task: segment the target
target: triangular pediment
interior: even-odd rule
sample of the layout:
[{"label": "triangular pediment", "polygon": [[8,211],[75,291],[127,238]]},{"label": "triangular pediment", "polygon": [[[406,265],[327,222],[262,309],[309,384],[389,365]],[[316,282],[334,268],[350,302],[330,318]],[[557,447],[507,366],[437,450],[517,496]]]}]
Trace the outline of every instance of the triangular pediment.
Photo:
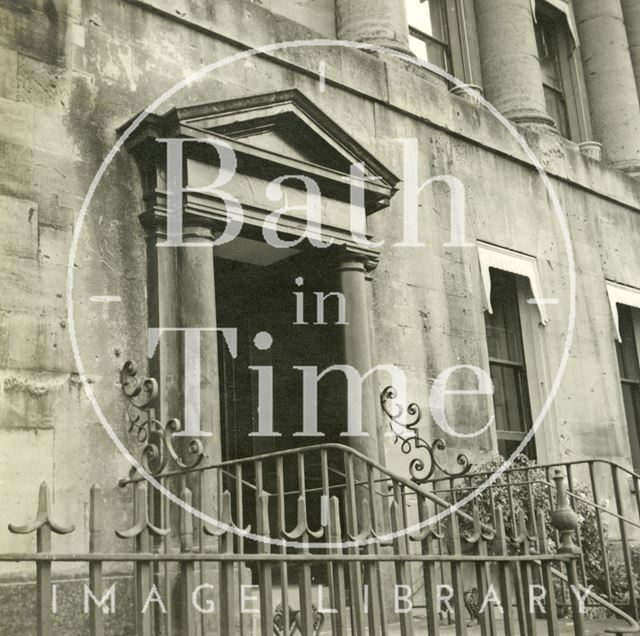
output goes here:
[{"label": "triangular pediment", "polygon": [[[220,155],[212,147],[217,139],[231,150],[235,159],[235,172],[244,178],[268,182],[288,176],[287,186],[306,191],[306,179],[313,179],[323,198],[352,203],[354,179],[362,187],[366,215],[388,207],[399,179],[372,154],[297,89],[283,91],[173,109],[164,115],[146,114],[131,132],[129,128],[140,116],[134,117],[120,127],[119,132],[129,131],[126,147],[137,159],[147,186],[163,188],[161,169],[166,140],[180,138],[211,143],[190,144],[184,147],[184,155],[195,162],[205,174],[207,164],[218,165]],[[364,173],[352,170],[353,165],[364,166]],[[199,184],[199,177],[190,174],[187,178]]]},{"label": "triangular pediment", "polygon": [[376,177],[379,184],[393,188],[400,180],[368,151],[297,89],[277,92],[176,109],[175,115],[182,124],[234,139],[264,151],[349,175],[351,164],[364,163],[368,176]]}]

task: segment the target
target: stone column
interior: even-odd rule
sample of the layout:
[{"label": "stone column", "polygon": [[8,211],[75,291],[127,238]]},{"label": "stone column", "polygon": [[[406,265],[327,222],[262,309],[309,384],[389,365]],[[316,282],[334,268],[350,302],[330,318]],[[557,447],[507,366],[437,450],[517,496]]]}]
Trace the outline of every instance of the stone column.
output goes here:
[{"label": "stone column", "polygon": [[637,0],[622,0],[622,6],[631,59],[634,71],[637,91],[640,93],[640,2]]},{"label": "stone column", "polygon": [[336,0],[336,29],[338,38],[344,40],[369,43],[409,53],[409,34],[404,0]]},{"label": "stone column", "polygon": [[[213,247],[199,245],[191,247],[159,248],[176,250],[176,259],[178,302],[177,311],[180,328],[216,328],[216,316]],[[221,461],[221,431],[217,336],[215,333],[200,333],[200,429],[213,435],[199,438],[202,442],[207,456],[203,463],[215,463]],[[188,480],[187,485],[192,490],[194,506],[214,519],[219,519],[219,475],[216,470],[193,474]],[[211,228],[190,225],[183,229],[183,243],[205,243],[214,239]],[[205,564],[202,570],[202,582],[216,587],[218,582],[219,564]],[[217,614],[201,615],[203,630],[214,635],[220,633]],[[217,538],[203,535],[203,551],[212,553],[217,551]],[[180,366],[183,383],[185,375],[184,362]],[[184,361],[184,341],[181,353]],[[188,442],[192,438],[182,438]]]},{"label": "stone column", "polygon": [[640,175],[640,105],[632,67],[620,0],[581,0],[574,4],[580,39],[585,76],[595,138],[603,144],[605,156],[613,166],[633,175]]},{"label": "stone column", "polygon": [[[342,328],[344,349],[344,363],[353,367],[362,375],[371,370],[373,366],[373,359],[371,345],[370,306],[368,295],[365,264],[366,259],[345,252],[339,256],[337,267],[340,291],[345,297],[347,324]],[[362,400],[362,429],[368,436],[357,436],[346,438],[352,447],[376,461],[381,460],[382,446],[378,441],[377,422],[380,416],[377,411],[378,397],[375,390],[374,379],[370,377],[363,383]]]},{"label": "stone column", "polygon": [[531,0],[476,0],[476,15],[484,93],[487,99],[505,116],[517,123],[541,124],[554,126],[553,120],[547,115],[542,76],[538,56],[532,11]]},{"label": "stone column", "polygon": [[[194,247],[161,248],[177,250],[177,283],[179,302],[177,309],[180,328],[197,328],[208,329],[216,327],[216,313],[214,271],[213,248],[202,244],[213,240],[213,233],[208,227],[186,227],[183,233],[183,243],[200,243]],[[200,428],[203,432],[212,433],[211,437],[203,437],[209,462],[217,462],[221,460],[221,432],[217,337],[214,333],[202,333],[200,339]]]}]

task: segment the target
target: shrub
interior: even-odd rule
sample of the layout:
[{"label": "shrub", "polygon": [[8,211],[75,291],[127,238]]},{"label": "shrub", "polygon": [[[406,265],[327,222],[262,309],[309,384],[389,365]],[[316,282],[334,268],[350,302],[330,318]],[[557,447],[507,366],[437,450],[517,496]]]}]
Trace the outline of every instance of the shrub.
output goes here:
[{"label": "shrub", "polygon": [[[505,512],[505,527],[507,536],[514,536],[514,519],[508,511],[522,509],[531,528],[531,511],[542,510],[546,521],[547,549],[552,553],[556,551],[556,533],[550,522],[550,513],[555,505],[555,489],[549,488],[545,469],[538,466],[536,462],[521,454],[514,461],[508,474],[502,473],[492,485],[474,498],[463,510],[470,514],[474,504],[478,506],[481,521],[495,527],[495,507],[500,506]],[[629,603],[629,589],[625,565],[616,553],[614,544],[610,541],[605,520],[601,518],[604,547],[604,555],[598,524],[597,510],[594,506],[589,487],[574,481],[571,492],[577,496],[570,499],[579,518],[579,544],[582,550],[582,558],[580,568],[584,567],[584,575],[588,585],[600,596],[608,599],[606,580],[605,561],[608,565],[611,594],[610,601],[623,609]],[[463,482],[456,494],[457,501],[470,493],[486,480],[486,475],[469,474],[463,478]],[[500,456],[476,466],[474,473],[494,472],[505,462]],[[471,522],[460,520],[461,532],[471,531]],[[636,597],[640,597],[640,580],[634,575],[634,589]],[[634,559],[640,566],[640,546],[633,550]],[[513,469],[528,469],[513,473]],[[639,568],[633,568],[636,573]]]}]

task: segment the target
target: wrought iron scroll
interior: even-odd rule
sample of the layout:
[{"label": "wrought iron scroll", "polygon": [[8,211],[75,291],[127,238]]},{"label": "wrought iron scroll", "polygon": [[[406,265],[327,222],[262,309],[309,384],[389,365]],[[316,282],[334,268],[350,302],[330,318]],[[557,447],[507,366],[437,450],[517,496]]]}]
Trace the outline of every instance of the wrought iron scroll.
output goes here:
[{"label": "wrought iron scroll", "polygon": [[471,464],[466,456],[461,453],[457,455],[456,462],[462,468],[457,472],[452,472],[443,467],[435,453],[445,451],[447,447],[446,442],[441,438],[434,438],[431,444],[419,435],[417,427],[422,417],[421,408],[415,403],[410,403],[405,407],[395,401],[399,392],[392,386],[387,386],[380,395],[380,403],[383,411],[390,421],[390,429],[396,444],[400,442],[401,451],[406,455],[419,454],[411,458],[409,465],[409,469],[411,480],[418,485],[423,484],[430,480],[437,468],[446,476],[454,478],[462,476],[471,470]]},{"label": "wrought iron scroll", "polygon": [[155,416],[158,394],[158,382],[153,378],[139,378],[136,363],[127,360],[120,372],[120,383],[124,394],[128,401],[127,410],[127,417],[129,424],[128,432],[134,434],[138,442],[144,444],[141,454],[141,465],[152,475],[160,475],[171,460],[178,468],[191,469],[199,465],[205,456],[203,444],[199,439],[191,439],[186,443],[182,452],[178,452],[173,444],[173,435],[183,430],[179,419],[173,418],[163,423]]}]

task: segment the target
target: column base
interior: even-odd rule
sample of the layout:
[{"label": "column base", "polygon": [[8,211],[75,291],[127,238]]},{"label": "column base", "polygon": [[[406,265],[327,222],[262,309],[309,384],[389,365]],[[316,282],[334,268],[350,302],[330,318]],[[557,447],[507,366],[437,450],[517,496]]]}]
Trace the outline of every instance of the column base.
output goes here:
[{"label": "column base", "polygon": [[612,162],[612,166],[617,169],[623,172],[629,176],[635,178],[640,178],[640,160],[636,161]]},{"label": "column base", "polygon": [[[402,53],[412,57],[416,57],[407,44],[391,39],[383,37],[373,37],[369,38],[359,37],[355,41],[365,44],[368,44],[374,46],[381,47]],[[369,51],[374,54],[378,54],[378,51]],[[348,40],[350,38],[342,38]]]},{"label": "column base", "polygon": [[515,113],[502,113],[516,124],[526,126],[540,126],[557,132],[555,121],[545,114],[534,112],[519,112]]},{"label": "column base", "polygon": [[482,88],[474,84],[461,84],[452,86],[449,92],[452,94],[462,98],[469,103],[478,103],[479,99],[483,94]]},{"label": "column base", "polygon": [[602,146],[599,142],[593,141],[586,141],[578,144],[578,147],[582,155],[588,158],[592,159],[596,161],[601,161],[602,157]]}]

